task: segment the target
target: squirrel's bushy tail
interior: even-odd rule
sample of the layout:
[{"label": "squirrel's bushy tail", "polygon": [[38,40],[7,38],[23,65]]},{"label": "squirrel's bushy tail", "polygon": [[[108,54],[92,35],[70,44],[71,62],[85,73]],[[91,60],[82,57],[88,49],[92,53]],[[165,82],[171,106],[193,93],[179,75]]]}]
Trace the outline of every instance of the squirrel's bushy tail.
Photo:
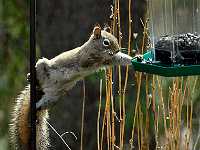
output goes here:
[{"label": "squirrel's bushy tail", "polygon": [[[25,88],[18,97],[15,101],[14,107],[12,108],[11,113],[11,119],[9,127],[9,131],[11,146],[12,149],[19,150],[30,150],[30,148],[28,147],[31,135],[30,134],[31,129],[30,124],[30,85],[29,85],[25,87]],[[37,123],[36,136],[37,150],[47,150],[49,146],[49,135],[48,128],[46,122],[48,118],[48,110],[41,110],[37,112]]]}]

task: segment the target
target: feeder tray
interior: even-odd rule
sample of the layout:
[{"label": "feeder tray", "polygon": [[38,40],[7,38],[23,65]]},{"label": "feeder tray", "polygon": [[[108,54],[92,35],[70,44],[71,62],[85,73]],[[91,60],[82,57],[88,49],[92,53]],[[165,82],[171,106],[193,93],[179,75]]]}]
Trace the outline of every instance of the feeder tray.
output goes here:
[{"label": "feeder tray", "polygon": [[154,74],[167,77],[188,76],[196,75],[200,75],[200,36],[194,34],[188,33],[186,34],[182,34],[174,36],[165,36],[160,39],[155,45],[155,49],[151,49],[146,52],[143,56],[142,58],[138,57],[134,57],[132,61],[132,64],[135,70],[135,71],[144,72],[151,74]]}]

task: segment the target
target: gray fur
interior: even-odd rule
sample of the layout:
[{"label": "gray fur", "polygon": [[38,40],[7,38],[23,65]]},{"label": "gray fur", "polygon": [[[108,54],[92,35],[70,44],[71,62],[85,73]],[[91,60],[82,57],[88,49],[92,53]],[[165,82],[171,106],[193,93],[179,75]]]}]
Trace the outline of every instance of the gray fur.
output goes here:
[{"label": "gray fur", "polygon": [[[37,150],[47,150],[49,146],[49,137],[48,128],[45,120],[48,119],[48,113],[47,109],[49,105],[54,103],[58,101],[59,97],[65,92],[72,88],[77,82],[86,76],[93,73],[99,69],[103,67],[114,65],[127,65],[131,64],[131,57],[118,51],[121,49],[118,44],[117,39],[111,34],[103,30],[99,32],[98,27],[95,27],[93,33],[87,42],[83,45],[70,51],[65,52],[61,54],[50,60],[45,58],[39,59],[36,65],[37,77],[40,86],[44,94],[41,99],[37,102],[36,107],[43,109],[37,111],[37,138],[36,136],[37,144]],[[27,86],[24,91],[20,94],[16,101],[13,112],[10,127],[11,142],[15,150],[23,150],[27,149],[27,145],[23,145],[19,138],[20,133],[19,130],[19,125],[20,117],[24,115],[23,112],[24,107],[28,107],[30,110],[30,86]],[[103,43],[106,38],[107,43]],[[109,46],[105,45],[109,43]],[[23,121],[28,121],[27,119]],[[24,105],[26,102],[26,106]]]},{"label": "gray fur", "polygon": [[[121,49],[118,44],[117,39],[111,34],[103,30],[101,32],[101,36],[97,38],[95,37],[94,32],[88,41],[82,46],[72,50],[63,53],[50,60],[43,58],[38,61],[36,65],[37,75],[40,84],[45,94],[44,94],[42,98],[37,104],[37,108],[45,108],[51,104],[57,102],[60,96],[66,91],[72,88],[76,83],[76,82],[80,80],[86,76],[93,73],[102,67],[114,65],[127,65],[131,64],[131,57],[118,51]],[[110,41],[110,46],[106,47],[103,43],[105,39]]]}]

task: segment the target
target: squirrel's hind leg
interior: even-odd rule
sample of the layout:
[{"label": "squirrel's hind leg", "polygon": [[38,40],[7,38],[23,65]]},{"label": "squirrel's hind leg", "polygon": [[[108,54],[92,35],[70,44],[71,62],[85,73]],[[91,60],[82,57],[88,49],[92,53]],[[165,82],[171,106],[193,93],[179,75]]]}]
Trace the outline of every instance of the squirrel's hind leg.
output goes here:
[{"label": "squirrel's hind leg", "polygon": [[58,96],[52,95],[43,95],[41,99],[36,103],[36,109],[45,109],[49,107],[51,105],[55,104],[58,99]]}]

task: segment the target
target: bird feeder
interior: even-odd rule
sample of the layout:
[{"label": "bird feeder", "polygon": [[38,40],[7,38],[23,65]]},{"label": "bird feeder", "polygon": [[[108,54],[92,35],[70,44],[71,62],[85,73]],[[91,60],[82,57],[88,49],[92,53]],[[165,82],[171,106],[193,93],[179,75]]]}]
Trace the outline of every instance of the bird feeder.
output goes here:
[{"label": "bird feeder", "polygon": [[148,15],[150,20],[149,25],[150,37],[152,45],[152,48],[146,51],[142,58],[138,57],[133,58],[132,63],[133,66],[136,71],[149,73],[150,74],[154,74],[162,76],[170,77],[185,76],[200,75],[200,34],[199,36],[200,28],[200,2],[197,0],[182,0],[184,1],[176,0],[170,1],[162,0],[150,0],[149,3]]}]

